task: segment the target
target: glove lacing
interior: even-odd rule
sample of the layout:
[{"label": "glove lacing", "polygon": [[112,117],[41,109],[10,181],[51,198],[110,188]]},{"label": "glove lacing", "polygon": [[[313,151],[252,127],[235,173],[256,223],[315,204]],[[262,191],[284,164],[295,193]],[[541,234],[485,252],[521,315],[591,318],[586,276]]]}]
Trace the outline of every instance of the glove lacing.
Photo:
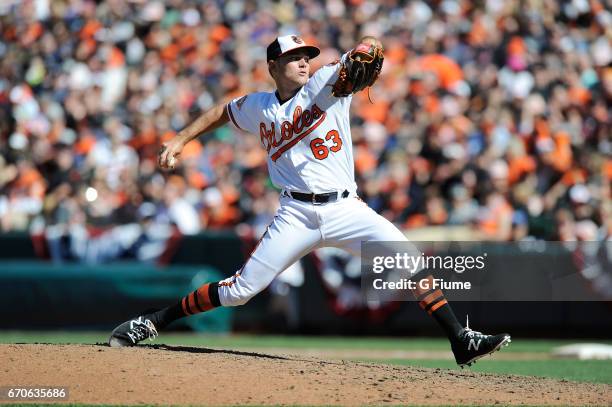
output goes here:
[{"label": "glove lacing", "polygon": [[372,87],[368,87],[367,89],[367,93],[368,99],[372,105],[373,103],[374,105],[374,103],[371,97],[370,92],[370,88]]}]

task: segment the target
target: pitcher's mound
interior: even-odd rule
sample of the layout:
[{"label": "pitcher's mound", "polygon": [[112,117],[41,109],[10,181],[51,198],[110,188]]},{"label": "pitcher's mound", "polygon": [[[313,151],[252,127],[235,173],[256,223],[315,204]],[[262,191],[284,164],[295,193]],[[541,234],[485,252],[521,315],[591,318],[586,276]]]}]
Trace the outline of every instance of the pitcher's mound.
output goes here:
[{"label": "pitcher's mound", "polygon": [[0,346],[0,382],[2,386],[41,386],[68,387],[70,398],[63,403],[149,404],[180,405],[238,405],[245,404],[268,405],[288,404],[309,405],[418,404],[470,405],[474,404],[585,405],[609,405],[612,389],[610,385],[569,382],[541,378],[475,373],[468,370],[456,371],[325,360],[297,355],[276,355],[261,353],[161,345],[119,349],[95,345],[69,345],[12,344]]}]

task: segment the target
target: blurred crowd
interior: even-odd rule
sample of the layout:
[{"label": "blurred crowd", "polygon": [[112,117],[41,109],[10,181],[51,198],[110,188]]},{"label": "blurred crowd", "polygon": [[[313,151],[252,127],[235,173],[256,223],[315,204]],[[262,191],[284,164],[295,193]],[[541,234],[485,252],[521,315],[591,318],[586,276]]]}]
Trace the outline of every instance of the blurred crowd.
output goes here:
[{"label": "blurred crowd", "polygon": [[489,240],[605,240],[612,235],[611,183],[612,179],[612,16],[608,0],[449,0],[437,1],[299,0],[287,1],[3,0],[0,7],[0,231],[25,231],[34,228],[54,228],[59,235],[71,228],[102,228],[124,224],[175,225],[186,235],[209,229],[245,227],[260,231],[269,222],[277,206],[278,192],[267,178],[266,157],[258,138],[226,126],[187,145],[181,167],[169,174],[156,168],[158,146],[214,104],[254,91],[274,89],[265,62],[265,48],[278,34],[297,33],[323,51],[313,62],[314,69],[337,58],[365,34],[378,36],[386,47],[383,74],[371,91],[372,104],[364,91],[354,97],[351,118],[359,193],[372,208],[404,229],[454,225],[468,226],[474,235]]}]

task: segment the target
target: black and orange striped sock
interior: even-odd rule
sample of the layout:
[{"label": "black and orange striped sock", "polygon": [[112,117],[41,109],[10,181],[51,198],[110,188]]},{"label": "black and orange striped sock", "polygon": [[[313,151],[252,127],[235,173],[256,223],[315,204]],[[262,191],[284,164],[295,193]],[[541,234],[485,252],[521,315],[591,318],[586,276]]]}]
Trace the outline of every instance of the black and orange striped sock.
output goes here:
[{"label": "black and orange striped sock", "polygon": [[218,293],[218,283],[208,283],[203,285],[182,299],[181,302],[182,309],[186,316],[192,315],[210,310],[221,305],[220,304]]},{"label": "black and orange striped sock", "polygon": [[218,282],[204,284],[196,290],[183,298],[177,303],[153,314],[153,322],[158,330],[163,328],[172,322],[183,317],[210,310],[221,305],[218,293]]},{"label": "black and orange striped sock", "polygon": [[[440,289],[425,289],[417,288],[413,292],[418,302],[420,307],[424,310],[438,322],[446,332],[449,338],[453,339],[457,337],[459,333],[463,328],[457,319],[453,311],[443,293]],[[433,276],[429,275],[423,279],[429,280],[429,287],[433,287]]]}]

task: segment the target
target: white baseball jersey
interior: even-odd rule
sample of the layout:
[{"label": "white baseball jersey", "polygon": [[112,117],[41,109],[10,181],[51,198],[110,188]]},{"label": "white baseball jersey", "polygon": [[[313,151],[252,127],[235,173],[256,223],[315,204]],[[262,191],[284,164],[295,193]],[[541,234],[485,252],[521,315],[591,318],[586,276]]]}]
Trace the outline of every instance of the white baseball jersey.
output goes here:
[{"label": "white baseball jersey", "polygon": [[349,112],[352,96],[344,97],[332,97],[332,86],[338,76],[340,63],[322,66],[297,93],[293,98],[281,104],[275,92],[257,92],[236,99],[227,104],[228,114],[232,122],[237,128],[259,136],[262,144],[268,153],[268,167],[271,180],[277,187],[291,191],[321,193],[333,191],[356,190]]}]

